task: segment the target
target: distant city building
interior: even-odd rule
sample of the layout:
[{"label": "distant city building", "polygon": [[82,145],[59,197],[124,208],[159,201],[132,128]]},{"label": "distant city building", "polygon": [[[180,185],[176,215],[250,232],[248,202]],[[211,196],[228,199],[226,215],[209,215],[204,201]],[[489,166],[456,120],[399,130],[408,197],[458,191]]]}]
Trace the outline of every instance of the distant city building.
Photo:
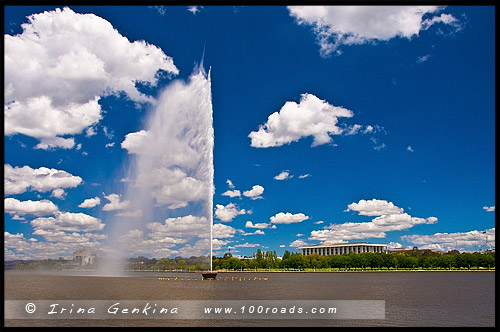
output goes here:
[{"label": "distant city building", "polygon": [[377,244],[367,243],[361,242],[363,243],[350,243],[330,244],[326,244],[314,245],[301,247],[297,248],[301,250],[303,255],[315,254],[324,255],[336,255],[347,254],[352,252],[356,253],[371,252],[387,252],[387,245],[381,244]]},{"label": "distant city building", "polygon": [[78,265],[82,266],[94,264],[97,260],[98,256],[100,255],[100,251],[94,250],[88,247],[84,247],[86,248],[77,249],[73,254],[73,261]]},{"label": "distant city building", "polygon": [[408,253],[412,252],[417,253],[431,253],[438,254],[441,252],[433,249],[419,249],[418,247],[414,246],[413,247],[399,248],[394,248],[389,252],[400,253]]}]

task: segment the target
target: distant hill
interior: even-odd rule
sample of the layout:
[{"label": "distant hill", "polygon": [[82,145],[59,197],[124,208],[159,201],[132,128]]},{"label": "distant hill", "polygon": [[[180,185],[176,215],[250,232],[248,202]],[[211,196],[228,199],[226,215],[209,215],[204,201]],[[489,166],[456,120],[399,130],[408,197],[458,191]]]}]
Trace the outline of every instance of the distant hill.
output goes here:
[{"label": "distant hill", "polygon": [[17,265],[21,263],[26,262],[27,261],[21,260],[11,260],[9,261],[4,261],[4,269],[11,269]]}]

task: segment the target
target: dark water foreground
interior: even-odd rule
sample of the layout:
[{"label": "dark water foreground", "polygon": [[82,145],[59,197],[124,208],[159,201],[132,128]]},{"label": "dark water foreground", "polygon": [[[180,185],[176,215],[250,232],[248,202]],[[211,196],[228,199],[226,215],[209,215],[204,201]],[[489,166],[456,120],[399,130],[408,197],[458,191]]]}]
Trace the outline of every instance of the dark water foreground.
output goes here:
[{"label": "dark water foreground", "polygon": [[[232,304],[237,303],[237,307],[245,306],[245,310],[254,310],[254,315],[250,318],[236,314],[228,318],[211,315],[209,319],[175,319],[175,315],[165,315],[166,319],[154,317],[150,308],[149,316],[133,315],[128,319],[76,319],[74,314],[71,319],[5,319],[5,326],[131,326],[144,327],[163,326],[167,327],[180,326],[214,327],[221,326],[290,326],[343,327],[347,326],[368,327],[392,326],[399,327],[495,327],[495,272],[399,272],[327,273],[218,273],[218,280],[201,280],[201,275],[194,273],[150,272],[133,272],[121,277],[94,275],[90,272],[45,273],[5,271],[5,301],[26,304],[43,300],[53,303],[66,303],[67,310],[95,303],[93,306],[118,302],[134,301],[141,312],[145,307],[157,304],[159,309],[165,301],[188,303],[206,303]],[[385,316],[381,319],[367,319],[360,317],[353,319],[334,319],[298,318],[298,312],[294,312],[286,319],[259,318],[258,313],[273,303],[280,307],[293,306],[300,307],[300,303],[314,303],[329,301],[384,304]]]}]

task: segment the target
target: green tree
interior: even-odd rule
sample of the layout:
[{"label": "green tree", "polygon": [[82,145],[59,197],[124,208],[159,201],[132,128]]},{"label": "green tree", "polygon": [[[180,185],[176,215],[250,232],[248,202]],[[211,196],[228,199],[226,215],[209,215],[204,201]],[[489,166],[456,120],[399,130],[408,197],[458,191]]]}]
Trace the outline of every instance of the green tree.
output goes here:
[{"label": "green tree", "polygon": [[456,266],[462,268],[469,268],[475,265],[475,259],[474,254],[468,252],[464,252],[464,253],[457,255],[455,257]]},{"label": "green tree", "polygon": [[377,268],[377,269],[385,266],[384,263],[384,257],[382,257],[387,255],[384,253],[369,253],[372,254],[368,256],[368,263],[371,268]]},{"label": "green tree", "polygon": [[288,268],[301,269],[308,268],[309,266],[309,261],[305,256],[300,253],[294,253],[284,262]]},{"label": "green tree", "polygon": [[260,248],[258,248],[256,253],[254,253],[254,258],[255,256],[256,261],[260,263],[261,262],[263,258],[263,254]]},{"label": "green tree", "polygon": [[455,266],[455,255],[446,254],[442,254],[437,260],[437,263],[439,267],[446,268],[450,269]]},{"label": "green tree", "polygon": [[350,268],[352,265],[350,257],[348,254],[343,254],[338,256],[338,263],[340,266],[340,268],[350,269]]},{"label": "green tree", "polygon": [[488,253],[482,254],[480,259],[481,263],[482,266],[485,267],[491,268],[495,267],[495,254],[494,252],[492,253]]}]

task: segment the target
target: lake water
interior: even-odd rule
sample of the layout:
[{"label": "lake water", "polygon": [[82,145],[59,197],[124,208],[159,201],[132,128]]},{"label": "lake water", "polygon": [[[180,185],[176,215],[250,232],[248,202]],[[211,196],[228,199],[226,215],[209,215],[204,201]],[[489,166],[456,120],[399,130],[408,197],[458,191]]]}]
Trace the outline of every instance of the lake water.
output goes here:
[{"label": "lake water", "polygon": [[173,301],[198,300],[205,304],[214,301],[236,301],[240,305],[261,302],[265,306],[278,300],[284,305],[312,301],[384,301],[384,319],[311,319],[263,319],[242,317],[242,319],[78,319],[5,319],[5,326],[209,326],[328,326],[332,327],[349,326],[373,327],[380,326],[415,327],[431,326],[452,327],[495,326],[495,272],[395,272],[269,273],[218,273],[218,280],[201,280],[201,275],[196,273],[154,272],[131,272],[122,277],[97,275],[91,272],[43,272],[5,271],[5,301],[18,300],[21,304],[43,300],[72,302],[76,305],[119,300],[152,303],[169,300]]}]

